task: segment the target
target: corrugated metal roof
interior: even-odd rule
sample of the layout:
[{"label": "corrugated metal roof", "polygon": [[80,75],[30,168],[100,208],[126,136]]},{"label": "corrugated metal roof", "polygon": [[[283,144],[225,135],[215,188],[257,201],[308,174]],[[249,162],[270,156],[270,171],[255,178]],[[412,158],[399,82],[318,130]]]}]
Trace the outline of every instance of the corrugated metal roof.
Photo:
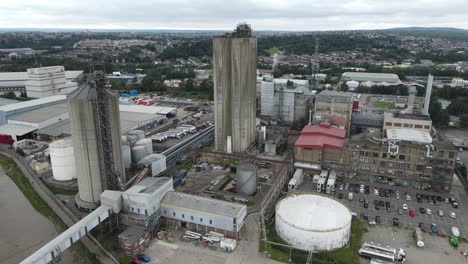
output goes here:
[{"label": "corrugated metal roof", "polygon": [[120,105],[120,109],[121,111],[134,112],[140,113],[159,114],[166,115],[172,112],[178,111],[176,110],[178,109],[173,107],[155,106],[134,105],[128,105],[122,104]]},{"label": "corrugated metal roof", "polygon": [[56,104],[43,107],[30,111],[22,113],[9,116],[8,119],[11,120],[26,122],[33,123],[37,123],[45,121],[57,116],[59,116],[68,113],[68,106],[64,103],[59,103],[61,104]]},{"label": "corrugated metal roof", "polygon": [[66,99],[66,95],[54,95],[56,96],[51,96],[37,99],[8,105],[2,106],[0,106],[0,111],[6,111],[4,112],[19,110],[17,109],[22,109],[39,105],[57,102],[58,103],[61,101],[65,101]]},{"label": "corrugated metal roof", "polygon": [[236,217],[242,212],[240,211],[246,210],[246,205],[239,204],[220,200],[204,197],[178,192],[172,192],[167,192],[162,201],[162,206],[175,206],[209,213],[214,214],[227,216],[232,217]]},{"label": "corrugated metal roof", "polygon": [[0,134],[22,136],[35,130],[36,130],[36,128],[31,126],[16,124],[8,124],[10,123],[0,126]]},{"label": "corrugated metal roof", "polygon": [[432,139],[431,135],[427,132],[425,132],[413,129],[407,129],[401,128],[403,129],[387,129],[387,136],[389,140],[396,141],[405,141],[412,142],[429,144],[432,143]]}]

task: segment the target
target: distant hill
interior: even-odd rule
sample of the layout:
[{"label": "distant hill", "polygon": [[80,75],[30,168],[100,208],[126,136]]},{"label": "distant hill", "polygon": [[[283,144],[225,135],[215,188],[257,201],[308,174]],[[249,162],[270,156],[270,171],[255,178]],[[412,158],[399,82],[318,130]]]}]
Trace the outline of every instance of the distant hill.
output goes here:
[{"label": "distant hill", "polygon": [[384,29],[384,31],[419,31],[419,32],[423,31],[442,32],[468,32],[468,30],[459,28],[447,27],[403,27],[399,28],[394,28]]}]

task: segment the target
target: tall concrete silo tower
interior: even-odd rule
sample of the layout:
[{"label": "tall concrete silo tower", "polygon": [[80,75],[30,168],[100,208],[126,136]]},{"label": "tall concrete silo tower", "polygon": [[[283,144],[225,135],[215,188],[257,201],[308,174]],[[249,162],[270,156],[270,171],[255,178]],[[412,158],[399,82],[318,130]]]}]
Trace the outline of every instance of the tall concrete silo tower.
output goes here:
[{"label": "tall concrete silo tower", "polygon": [[256,123],[256,74],[257,52],[257,42],[256,38],[252,36],[252,31],[250,25],[246,24],[239,24],[234,32],[215,37],[213,41],[214,96],[215,106],[215,147],[217,151],[242,152],[255,141]]},{"label": "tall concrete silo tower", "polygon": [[118,95],[105,86],[104,76],[101,74],[96,74],[95,78],[74,91],[68,98],[69,113],[75,158],[76,159],[77,177],[79,193],[76,197],[77,205],[82,208],[94,209],[99,203],[99,197],[102,192],[107,189],[114,190],[122,189],[125,173],[123,162],[121,146],[122,146],[118,98]]}]

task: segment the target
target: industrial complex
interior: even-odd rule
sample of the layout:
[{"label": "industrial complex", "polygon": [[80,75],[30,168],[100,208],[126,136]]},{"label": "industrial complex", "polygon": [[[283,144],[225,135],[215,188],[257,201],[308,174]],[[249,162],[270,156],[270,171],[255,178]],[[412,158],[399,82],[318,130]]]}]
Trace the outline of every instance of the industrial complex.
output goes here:
[{"label": "industrial complex", "polygon": [[[317,89],[317,72],[304,79],[277,77],[257,71],[257,39],[249,24],[239,23],[233,32],[213,37],[213,73],[214,101],[170,99],[135,90],[119,94],[101,69],[85,74],[80,71],[68,72],[61,66],[28,69],[26,73],[0,73],[0,88],[25,90],[28,100],[0,105],[0,138],[6,153],[28,166],[39,185],[52,190],[67,190],[50,197],[75,219],[65,231],[42,246],[21,263],[49,263],[56,260],[77,241],[90,238],[95,246],[107,253],[99,255],[98,260],[104,263],[117,263],[117,257],[125,257],[137,263],[154,247],[163,245],[175,250],[179,248],[202,246],[209,250],[240,254],[252,247],[265,259],[278,251],[289,252],[289,262],[294,251],[307,258],[306,263],[312,263],[312,255],[351,247],[353,230],[360,218],[375,225],[369,214],[380,210],[396,214],[388,221],[397,227],[399,210],[381,200],[393,197],[411,202],[410,192],[425,192],[412,200],[426,200],[458,208],[458,202],[444,198],[451,192],[458,151],[451,142],[444,140],[435,129],[428,111],[431,96],[432,76],[428,79],[425,97],[418,97],[415,86],[408,86],[408,96],[387,96],[355,93],[353,87],[379,85],[400,85],[401,81],[396,74],[357,72],[344,72],[340,81],[348,86],[348,90]],[[365,257],[406,261],[406,251],[365,242],[357,253]],[[113,250],[105,249],[95,237],[110,239],[115,243]],[[367,210],[369,203],[367,195],[376,195],[374,211]],[[441,235],[448,234],[448,228],[440,227]],[[356,208],[357,199],[366,209]],[[318,57],[312,62],[318,72]],[[410,216],[414,217],[415,211],[406,207]]]}]

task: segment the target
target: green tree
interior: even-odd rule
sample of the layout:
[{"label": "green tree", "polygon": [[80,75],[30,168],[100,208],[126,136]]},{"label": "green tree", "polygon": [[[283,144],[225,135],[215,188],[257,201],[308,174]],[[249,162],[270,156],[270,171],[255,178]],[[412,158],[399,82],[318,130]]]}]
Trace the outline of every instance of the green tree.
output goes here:
[{"label": "green tree", "polygon": [[2,95],[1,96],[1,97],[9,99],[16,99],[16,94],[12,91],[8,91],[10,92],[7,92]]},{"label": "green tree", "polygon": [[460,118],[459,122],[461,127],[466,128],[468,127],[468,114],[463,114],[465,115],[460,116]]}]

